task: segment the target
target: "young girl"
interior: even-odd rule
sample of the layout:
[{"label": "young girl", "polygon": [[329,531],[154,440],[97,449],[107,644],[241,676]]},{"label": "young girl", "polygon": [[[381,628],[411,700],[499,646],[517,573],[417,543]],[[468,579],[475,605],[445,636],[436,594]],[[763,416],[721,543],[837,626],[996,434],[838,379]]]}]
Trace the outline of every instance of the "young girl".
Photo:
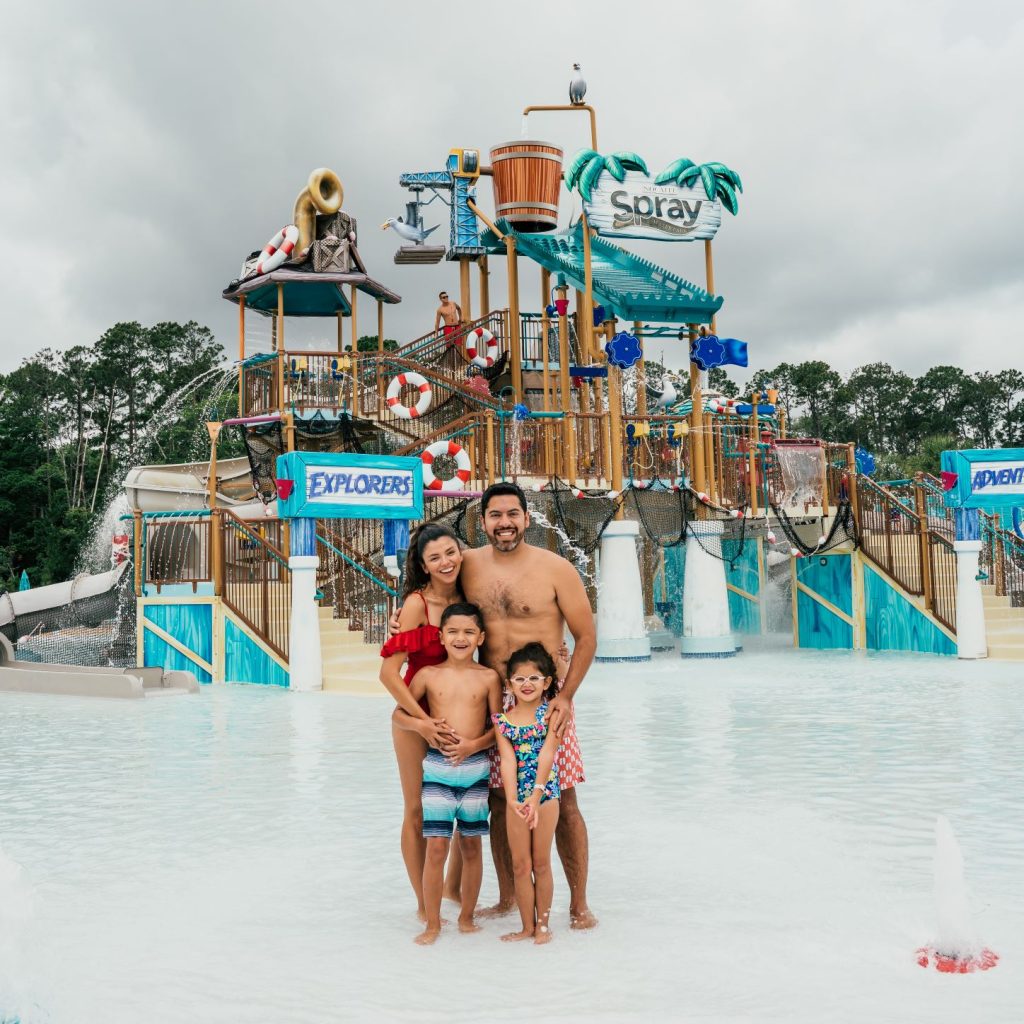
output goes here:
[{"label": "young girl", "polygon": [[522,930],[502,936],[503,941],[520,941],[532,937],[537,944],[550,942],[549,916],[552,899],[551,845],[558,819],[560,793],[555,759],[559,741],[544,721],[549,701],[556,695],[556,665],[541,643],[530,643],[512,653],[507,664],[508,683],[516,703],[507,713],[493,715],[501,762],[501,776],[509,812],[506,816],[508,840],[512,857],[516,899],[521,917]]}]

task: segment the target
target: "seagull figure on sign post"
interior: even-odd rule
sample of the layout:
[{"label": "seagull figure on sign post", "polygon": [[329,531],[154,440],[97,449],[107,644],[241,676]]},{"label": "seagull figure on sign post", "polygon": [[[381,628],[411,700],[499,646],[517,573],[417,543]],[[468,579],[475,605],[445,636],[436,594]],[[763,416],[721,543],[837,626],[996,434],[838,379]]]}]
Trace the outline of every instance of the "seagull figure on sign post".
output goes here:
[{"label": "seagull figure on sign post", "polygon": [[576,105],[582,105],[587,89],[587,85],[581,74],[580,64],[576,63],[573,66],[574,75],[569,84],[569,96],[571,104]]}]

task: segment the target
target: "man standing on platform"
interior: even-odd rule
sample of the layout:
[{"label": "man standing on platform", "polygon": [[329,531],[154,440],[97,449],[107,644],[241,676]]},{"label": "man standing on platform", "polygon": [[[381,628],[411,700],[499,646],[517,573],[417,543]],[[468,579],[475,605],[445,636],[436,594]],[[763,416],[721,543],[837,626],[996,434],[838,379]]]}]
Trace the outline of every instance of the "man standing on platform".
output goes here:
[{"label": "man standing on platform", "polygon": [[446,339],[450,338],[455,332],[459,326],[462,318],[461,308],[458,304],[450,300],[448,294],[442,290],[439,294],[440,305],[436,312],[434,332],[436,333],[443,323],[443,332]]}]

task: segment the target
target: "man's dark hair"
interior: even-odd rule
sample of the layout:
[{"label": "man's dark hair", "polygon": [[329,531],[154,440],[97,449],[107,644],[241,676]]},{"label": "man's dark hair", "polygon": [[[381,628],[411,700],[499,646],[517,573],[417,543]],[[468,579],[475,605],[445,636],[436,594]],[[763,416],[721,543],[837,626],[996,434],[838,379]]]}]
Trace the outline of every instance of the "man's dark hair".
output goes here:
[{"label": "man's dark hair", "polygon": [[490,485],[483,493],[481,497],[480,511],[481,517],[485,516],[489,502],[495,497],[504,496],[513,496],[517,498],[525,514],[528,510],[527,499],[521,487],[511,481],[502,481]]},{"label": "man's dark hair", "polygon": [[439,299],[443,298],[447,296],[447,292],[443,289],[439,294]]},{"label": "man's dark hair", "polygon": [[485,630],[482,612],[477,605],[467,602],[459,602],[448,605],[443,612],[440,621],[440,629],[443,629],[447,621],[454,616],[465,616],[474,618],[481,631]]}]

